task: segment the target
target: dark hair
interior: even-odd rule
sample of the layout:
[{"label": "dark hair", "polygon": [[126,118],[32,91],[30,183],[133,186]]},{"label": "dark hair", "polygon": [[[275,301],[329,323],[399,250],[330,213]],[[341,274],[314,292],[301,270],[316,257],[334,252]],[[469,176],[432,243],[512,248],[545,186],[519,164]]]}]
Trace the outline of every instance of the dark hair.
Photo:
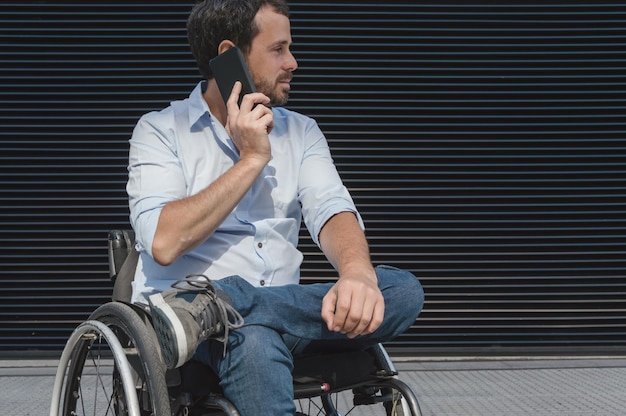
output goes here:
[{"label": "dark hair", "polygon": [[259,30],[255,22],[255,17],[260,8],[266,5],[272,7],[276,12],[289,17],[289,8],[285,0],[204,0],[199,2],[193,7],[187,22],[187,34],[190,47],[201,74],[206,80],[214,78],[209,66],[209,61],[218,54],[218,46],[224,40],[230,40],[246,54],[250,49],[253,38],[258,34]]}]

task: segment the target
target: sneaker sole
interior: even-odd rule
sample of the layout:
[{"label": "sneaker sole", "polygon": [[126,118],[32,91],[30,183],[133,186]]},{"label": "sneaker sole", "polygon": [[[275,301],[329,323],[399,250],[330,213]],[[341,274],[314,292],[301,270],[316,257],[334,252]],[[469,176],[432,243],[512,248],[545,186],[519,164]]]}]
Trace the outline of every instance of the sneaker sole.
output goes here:
[{"label": "sneaker sole", "polygon": [[162,356],[168,369],[178,368],[186,362],[186,358],[180,353],[187,350],[187,339],[185,331],[176,314],[170,306],[165,301],[160,293],[151,295],[148,299],[151,308],[154,328],[161,348]]}]

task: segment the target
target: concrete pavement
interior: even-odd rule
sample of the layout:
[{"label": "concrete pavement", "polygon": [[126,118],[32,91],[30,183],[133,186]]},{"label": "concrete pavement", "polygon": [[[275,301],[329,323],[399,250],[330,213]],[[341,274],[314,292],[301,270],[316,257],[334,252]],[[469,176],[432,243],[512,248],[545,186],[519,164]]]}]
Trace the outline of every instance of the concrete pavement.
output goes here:
[{"label": "concrete pavement", "polygon": [[[424,416],[581,416],[626,416],[626,358],[563,359],[471,360],[440,359],[436,360],[420,360],[412,358],[394,358],[394,362],[400,373],[400,378],[410,385],[418,397]],[[56,360],[0,359],[0,415],[25,416],[48,415],[50,398],[56,369]]]}]

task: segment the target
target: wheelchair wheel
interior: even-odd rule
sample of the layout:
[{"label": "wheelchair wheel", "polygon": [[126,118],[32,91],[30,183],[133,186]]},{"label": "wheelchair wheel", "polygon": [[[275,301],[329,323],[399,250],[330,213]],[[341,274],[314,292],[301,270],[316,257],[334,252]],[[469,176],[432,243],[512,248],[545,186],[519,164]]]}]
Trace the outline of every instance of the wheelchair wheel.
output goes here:
[{"label": "wheelchair wheel", "polygon": [[101,306],[91,315],[90,319],[77,328],[65,347],[57,373],[50,415],[64,415],[127,415],[131,416],[170,415],[169,397],[165,381],[164,368],[155,344],[153,332],[132,307],[118,302],[112,302]]},{"label": "wheelchair wheel", "polygon": [[308,416],[322,415],[329,416],[350,415],[356,416],[363,415],[410,416],[422,416],[417,399],[408,385],[396,378],[389,378],[341,391],[328,393],[317,397],[296,400],[297,410],[297,415]]}]

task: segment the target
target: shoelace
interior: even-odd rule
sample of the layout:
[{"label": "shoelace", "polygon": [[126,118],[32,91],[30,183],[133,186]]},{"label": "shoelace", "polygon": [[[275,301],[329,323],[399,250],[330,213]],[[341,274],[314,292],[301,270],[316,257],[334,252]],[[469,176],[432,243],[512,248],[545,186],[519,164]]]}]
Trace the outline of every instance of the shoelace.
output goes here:
[{"label": "shoelace", "polygon": [[[244,322],[243,318],[240,314],[234,307],[217,296],[215,290],[210,280],[207,276],[200,274],[192,274],[173,283],[171,287],[176,289],[189,291],[202,292],[209,297],[213,303],[217,308],[217,322],[220,322],[224,327],[224,336],[216,339],[224,344],[223,357],[226,354],[227,342],[230,330],[239,328],[243,326]],[[205,322],[209,322],[211,315],[204,307],[203,313],[205,318]]]}]

